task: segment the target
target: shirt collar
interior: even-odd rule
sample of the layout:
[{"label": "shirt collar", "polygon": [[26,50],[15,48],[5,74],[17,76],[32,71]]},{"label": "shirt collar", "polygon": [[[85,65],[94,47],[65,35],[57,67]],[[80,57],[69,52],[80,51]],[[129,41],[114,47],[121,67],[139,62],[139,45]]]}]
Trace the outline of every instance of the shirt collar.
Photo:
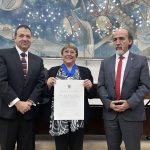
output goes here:
[{"label": "shirt collar", "polygon": [[[18,53],[20,57],[21,52],[22,54],[23,52],[20,48],[19,50],[19,47],[17,45],[15,46],[18,52]],[[26,54],[26,57],[28,57],[28,51],[24,52]]]},{"label": "shirt collar", "polygon": [[[127,59],[129,55],[129,49],[127,52],[122,55],[125,59]],[[120,56],[117,54],[116,53],[116,57],[118,60]]]}]

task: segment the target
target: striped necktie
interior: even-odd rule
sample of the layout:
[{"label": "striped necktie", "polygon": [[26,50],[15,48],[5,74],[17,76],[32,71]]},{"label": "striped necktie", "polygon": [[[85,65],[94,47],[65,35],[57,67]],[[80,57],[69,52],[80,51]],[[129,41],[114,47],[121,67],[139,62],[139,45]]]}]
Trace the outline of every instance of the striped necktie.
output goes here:
[{"label": "striped necktie", "polygon": [[19,54],[21,55],[21,59],[22,67],[25,80],[26,79],[28,70],[27,69],[27,63],[25,57],[28,56],[24,53]]}]

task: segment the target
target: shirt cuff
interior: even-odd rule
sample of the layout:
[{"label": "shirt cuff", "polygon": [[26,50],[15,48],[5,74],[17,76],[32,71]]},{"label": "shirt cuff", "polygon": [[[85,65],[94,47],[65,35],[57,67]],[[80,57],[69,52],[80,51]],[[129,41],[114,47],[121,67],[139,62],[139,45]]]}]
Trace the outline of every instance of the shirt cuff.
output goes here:
[{"label": "shirt cuff", "polygon": [[33,101],[29,99],[28,102],[29,100],[32,104],[32,106],[36,106],[36,105]]},{"label": "shirt cuff", "polygon": [[21,101],[19,100],[21,99],[17,98],[15,99],[11,102],[10,103],[8,106],[11,107],[15,105],[18,101]]}]

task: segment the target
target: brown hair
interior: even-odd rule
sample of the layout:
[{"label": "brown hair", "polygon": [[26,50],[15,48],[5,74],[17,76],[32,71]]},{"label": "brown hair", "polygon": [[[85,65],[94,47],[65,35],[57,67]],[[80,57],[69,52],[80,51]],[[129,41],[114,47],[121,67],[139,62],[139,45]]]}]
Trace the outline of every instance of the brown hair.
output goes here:
[{"label": "brown hair", "polygon": [[70,43],[66,45],[62,48],[61,53],[61,55],[63,55],[63,51],[68,48],[70,48],[74,50],[75,50],[76,54],[76,58],[78,55],[78,50],[76,46],[72,43]]}]

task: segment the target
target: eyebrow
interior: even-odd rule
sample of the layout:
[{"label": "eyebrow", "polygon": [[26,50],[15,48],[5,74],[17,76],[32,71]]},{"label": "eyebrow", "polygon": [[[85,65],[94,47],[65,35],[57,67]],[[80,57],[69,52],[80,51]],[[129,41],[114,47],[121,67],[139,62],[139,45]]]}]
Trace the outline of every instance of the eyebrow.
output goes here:
[{"label": "eyebrow", "polygon": [[125,39],[125,37],[112,37],[113,41],[114,40],[120,39],[121,40]]}]

